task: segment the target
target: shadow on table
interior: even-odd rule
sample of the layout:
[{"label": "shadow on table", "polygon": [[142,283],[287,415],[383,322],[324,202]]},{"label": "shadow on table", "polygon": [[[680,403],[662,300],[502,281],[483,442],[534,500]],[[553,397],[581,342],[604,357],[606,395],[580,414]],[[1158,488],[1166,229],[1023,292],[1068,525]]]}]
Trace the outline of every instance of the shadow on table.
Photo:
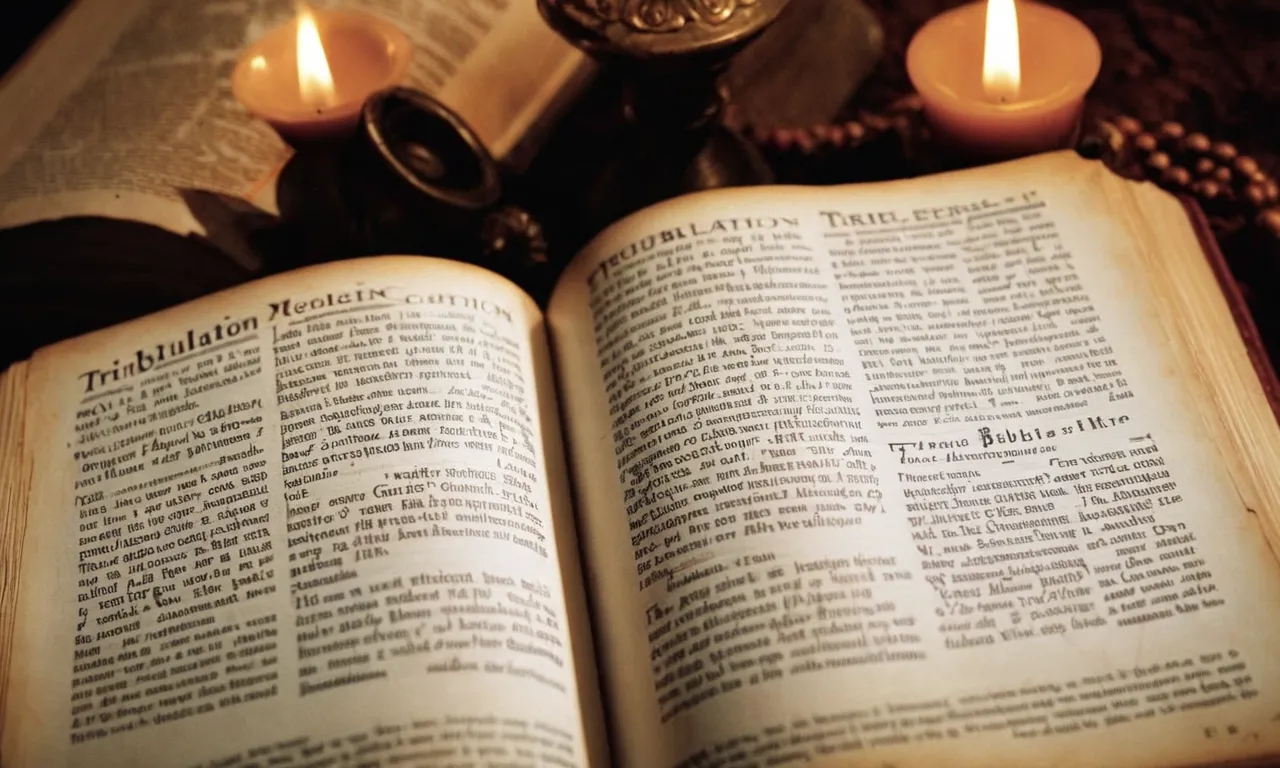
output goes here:
[{"label": "shadow on table", "polygon": [[0,369],[27,357],[39,347],[163,309],[244,282],[255,275],[213,245],[195,236],[182,236],[148,224],[101,217],[70,217],[0,230],[0,285],[5,290],[0,306]]}]

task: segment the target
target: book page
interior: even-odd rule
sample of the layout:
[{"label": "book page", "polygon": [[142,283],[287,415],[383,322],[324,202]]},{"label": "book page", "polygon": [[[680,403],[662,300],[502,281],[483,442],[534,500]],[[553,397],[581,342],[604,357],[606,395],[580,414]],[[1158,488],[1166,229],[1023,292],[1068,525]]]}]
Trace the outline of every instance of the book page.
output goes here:
[{"label": "book page", "polygon": [[[184,234],[192,231],[232,243],[235,233],[210,232],[211,212],[193,209],[193,191],[246,199],[268,211],[275,211],[275,177],[290,151],[265,123],[249,115],[230,93],[230,74],[243,48],[297,13],[293,0],[257,0],[192,4],[178,0],[80,0],[5,81],[0,92],[0,114],[11,116],[0,130],[0,220],[2,227],[77,214],[137,219]],[[511,152],[581,79],[586,60],[543,23],[534,3],[499,0],[320,0],[312,6],[360,9],[391,21],[408,36],[415,47],[407,84],[437,96],[466,120],[497,158]]]},{"label": "book page", "polygon": [[541,317],[532,301],[508,282],[473,267],[434,259],[380,258],[315,267],[274,277],[43,350],[31,361],[27,431],[34,467],[3,742],[5,765],[224,765],[251,758],[263,764],[462,761],[469,755],[506,763],[585,765],[601,747],[594,669]]},{"label": "book page", "polygon": [[[1280,749],[1280,671],[1273,645],[1280,628],[1280,578],[1258,522],[1278,501],[1242,486],[1223,455],[1193,367],[1184,367],[1143,274],[1161,263],[1133,232],[1125,197],[1103,167],[1065,153],[936,178],[850,188],[723,190],[664,203],[607,229],[570,267],[549,309],[574,476],[613,737],[624,764],[648,766],[766,765],[789,761],[836,765],[1177,765],[1272,755]],[[1217,342],[1242,357],[1239,339]]]}]

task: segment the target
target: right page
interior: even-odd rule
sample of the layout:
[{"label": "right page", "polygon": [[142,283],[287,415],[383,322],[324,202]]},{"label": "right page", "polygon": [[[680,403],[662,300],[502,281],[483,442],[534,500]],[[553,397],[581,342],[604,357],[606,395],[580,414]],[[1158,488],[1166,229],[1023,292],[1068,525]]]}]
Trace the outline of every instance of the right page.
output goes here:
[{"label": "right page", "polygon": [[[1215,287],[1193,309],[1173,287],[1196,283],[1188,226],[1150,220],[1148,209],[1170,209],[1067,152],[974,171],[875,186],[721,191],[671,201],[626,219],[599,236],[566,272],[549,310],[598,641],[617,755],[625,765],[689,766],[815,763],[921,765],[1183,765],[1255,758],[1280,752],[1280,575],[1263,533],[1277,518],[1274,416],[1263,407],[1226,414],[1216,401],[1262,403],[1256,380],[1227,380],[1213,369],[1248,361]],[[1248,435],[1231,428],[1242,416],[1255,422]]]}]

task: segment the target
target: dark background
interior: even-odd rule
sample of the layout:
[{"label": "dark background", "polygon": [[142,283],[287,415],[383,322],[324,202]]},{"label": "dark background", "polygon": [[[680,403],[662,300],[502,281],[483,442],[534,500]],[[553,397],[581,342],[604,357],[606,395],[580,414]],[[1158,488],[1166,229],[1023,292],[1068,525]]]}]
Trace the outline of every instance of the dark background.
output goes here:
[{"label": "dark background", "polygon": [[11,0],[0,7],[0,72],[8,70],[37,36],[69,3],[65,0]]},{"label": "dark background", "polygon": [[[1083,20],[1099,38],[1104,52],[1101,75],[1091,95],[1092,111],[1106,113],[1125,112],[1145,120],[1179,120],[1192,129],[1235,142],[1275,175],[1280,144],[1280,0],[1050,0]],[[914,31],[930,17],[960,3],[953,0],[864,0],[880,19],[885,31],[885,55],[865,87],[855,94],[852,104],[873,108],[910,89],[902,64],[906,45]],[[7,70],[35,38],[67,5],[67,0],[12,0],[0,6],[0,73]]]},{"label": "dark background", "polygon": [[[1175,120],[1218,139],[1233,141],[1245,153],[1253,155],[1274,176],[1280,171],[1280,0],[1050,0],[1083,20],[1101,40],[1104,56],[1100,77],[1090,96],[1090,113],[1097,115],[1130,114],[1146,121]],[[923,22],[943,9],[960,4],[954,0],[864,0],[879,18],[885,33],[885,54],[865,86],[852,97],[849,108],[878,108],[910,89],[903,67],[905,45]],[[66,7],[68,0],[12,0],[0,5],[0,72],[6,71],[50,22]]]}]

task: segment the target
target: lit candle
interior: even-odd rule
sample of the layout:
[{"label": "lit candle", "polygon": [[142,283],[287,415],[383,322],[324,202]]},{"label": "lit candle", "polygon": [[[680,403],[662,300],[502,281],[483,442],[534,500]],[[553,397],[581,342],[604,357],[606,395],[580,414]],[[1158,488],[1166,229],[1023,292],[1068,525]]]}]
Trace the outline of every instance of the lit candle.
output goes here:
[{"label": "lit candle", "polygon": [[334,140],[354,133],[364,103],[371,94],[399,82],[406,72],[413,50],[405,35],[387,22],[366,14],[348,11],[303,11],[295,20],[271,31],[242,52],[231,78],[233,95],[253,114],[268,122],[288,143],[297,144]]},{"label": "lit candle", "polygon": [[1031,2],[1008,0],[992,0],[965,5],[942,14],[925,24],[912,40],[907,51],[907,72],[922,100],[926,117],[938,142],[967,154],[989,157],[1011,157],[1066,147],[1075,139],[1086,93],[1095,81],[1101,65],[1101,50],[1096,38],[1080,21],[1060,10]]}]

